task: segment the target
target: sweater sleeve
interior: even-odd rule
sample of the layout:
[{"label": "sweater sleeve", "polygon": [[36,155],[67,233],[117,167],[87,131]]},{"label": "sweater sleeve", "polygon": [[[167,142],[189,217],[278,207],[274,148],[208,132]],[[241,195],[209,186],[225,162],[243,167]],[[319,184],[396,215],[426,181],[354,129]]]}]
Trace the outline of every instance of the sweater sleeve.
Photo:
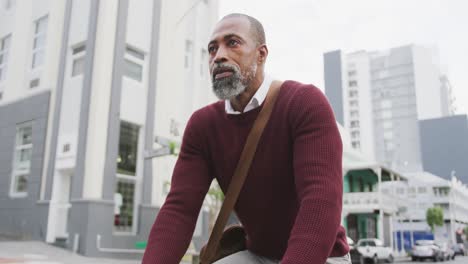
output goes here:
[{"label": "sweater sleeve", "polygon": [[200,127],[201,119],[197,111],[191,118],[188,123],[184,133],[181,149],[173,172],[170,191],[157,217],[149,235],[148,244],[142,262],[144,264],[179,264],[189,245],[193,234],[198,216],[205,196],[209,188],[212,178],[209,168],[206,152],[203,150],[207,148],[203,140]]},{"label": "sweater sleeve", "polygon": [[342,198],[342,142],[331,107],[322,92],[313,86],[306,86],[299,89],[291,102],[290,121],[294,140],[293,153],[293,160],[295,183],[300,208],[290,235],[286,252],[281,262],[283,264],[321,264],[325,263],[334,245],[341,220]]}]

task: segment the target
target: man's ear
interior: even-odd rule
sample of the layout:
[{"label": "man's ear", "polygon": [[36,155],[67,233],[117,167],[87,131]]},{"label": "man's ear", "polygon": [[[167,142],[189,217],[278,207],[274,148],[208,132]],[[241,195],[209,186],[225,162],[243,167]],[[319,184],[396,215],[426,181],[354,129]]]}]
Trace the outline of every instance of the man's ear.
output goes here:
[{"label": "man's ear", "polygon": [[266,45],[267,44],[261,44],[257,49],[259,54],[258,59],[258,63],[260,64],[264,64],[268,56],[268,49]]}]

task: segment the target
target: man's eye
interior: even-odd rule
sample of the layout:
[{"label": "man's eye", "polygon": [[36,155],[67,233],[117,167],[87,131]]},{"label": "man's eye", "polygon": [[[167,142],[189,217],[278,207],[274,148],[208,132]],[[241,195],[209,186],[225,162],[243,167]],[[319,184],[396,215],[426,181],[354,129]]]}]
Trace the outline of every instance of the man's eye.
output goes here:
[{"label": "man's eye", "polygon": [[208,51],[210,54],[216,51],[216,48],[213,46],[209,47],[208,46]]},{"label": "man's eye", "polygon": [[229,46],[234,46],[238,44],[239,42],[237,40],[231,39],[233,40],[229,40],[228,43]]}]

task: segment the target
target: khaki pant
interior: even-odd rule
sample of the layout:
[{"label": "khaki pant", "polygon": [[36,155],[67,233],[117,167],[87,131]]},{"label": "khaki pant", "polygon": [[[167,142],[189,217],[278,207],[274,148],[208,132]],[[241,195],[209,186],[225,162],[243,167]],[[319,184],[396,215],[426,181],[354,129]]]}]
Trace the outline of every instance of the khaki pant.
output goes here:
[{"label": "khaki pant", "polygon": [[[221,259],[213,264],[241,264],[239,263],[246,264],[280,264],[280,262],[272,260],[257,255],[247,250],[246,251],[242,251]],[[351,264],[351,260],[349,254],[342,257],[328,258],[325,264]]]}]

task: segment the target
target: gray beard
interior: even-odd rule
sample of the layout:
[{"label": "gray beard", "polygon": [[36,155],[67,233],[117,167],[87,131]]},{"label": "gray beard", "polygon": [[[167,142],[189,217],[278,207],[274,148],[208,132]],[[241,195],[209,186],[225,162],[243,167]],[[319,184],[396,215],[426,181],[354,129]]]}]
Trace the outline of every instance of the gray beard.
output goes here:
[{"label": "gray beard", "polygon": [[212,81],[212,85],[214,94],[221,100],[229,100],[239,95],[246,90],[248,84],[255,76],[257,65],[254,63],[246,74],[246,76],[242,76],[239,68],[228,65],[219,65],[223,67],[228,67],[234,70],[233,75],[229,77],[222,78],[218,80],[214,79],[214,75]]}]

